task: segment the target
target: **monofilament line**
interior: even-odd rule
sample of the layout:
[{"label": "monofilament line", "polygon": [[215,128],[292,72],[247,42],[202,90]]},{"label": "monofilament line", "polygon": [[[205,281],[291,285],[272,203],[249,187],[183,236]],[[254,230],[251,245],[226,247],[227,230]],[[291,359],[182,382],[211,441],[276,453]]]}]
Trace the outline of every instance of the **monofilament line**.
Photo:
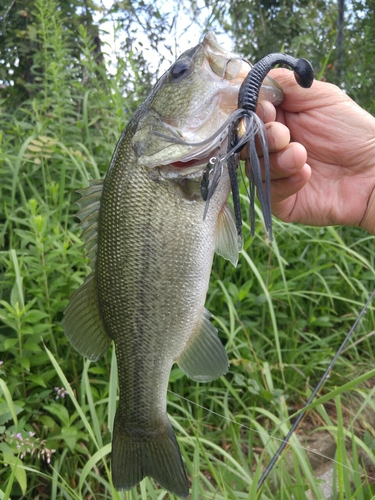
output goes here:
[{"label": "monofilament line", "polygon": [[303,411],[298,416],[296,420],[267,467],[264,472],[258,483],[258,491],[259,491],[278,459],[288,444],[291,437],[304,417],[308,410],[308,406],[311,404],[329,376],[332,369],[336,361],[344,349],[352,335],[375,295],[375,289],[374,289],[362,310],[353,325],[328,367],[317,386],[310,396],[304,407]]},{"label": "monofilament line", "polygon": [[[168,389],[168,392],[176,397],[202,409],[211,414],[218,416],[227,421],[244,429],[255,432],[257,434],[270,437],[268,433],[266,431],[262,432],[257,429],[250,427],[220,413],[216,412],[211,409],[204,406],[190,399],[180,395]],[[328,456],[318,452],[303,445],[294,443],[293,446],[329,461],[341,465],[345,469],[353,473],[362,474],[359,472],[345,464],[342,463]],[[276,441],[283,442],[284,440],[276,436],[272,436],[271,438]],[[365,476],[367,479],[375,481],[375,477],[370,476],[366,474]]]}]

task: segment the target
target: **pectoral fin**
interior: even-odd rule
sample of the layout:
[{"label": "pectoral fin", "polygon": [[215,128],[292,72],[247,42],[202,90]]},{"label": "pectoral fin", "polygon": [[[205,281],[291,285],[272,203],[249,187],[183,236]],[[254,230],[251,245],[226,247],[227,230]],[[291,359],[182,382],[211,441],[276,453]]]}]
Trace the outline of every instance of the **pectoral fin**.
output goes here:
[{"label": "pectoral fin", "polygon": [[236,267],[238,260],[238,254],[242,247],[242,242],[241,237],[238,236],[236,225],[233,212],[229,205],[226,202],[219,215],[217,224],[215,246],[215,252],[229,261]]},{"label": "pectoral fin", "polygon": [[226,373],[228,369],[228,359],[227,354],[217,334],[217,330],[212,324],[209,319],[211,315],[205,308],[199,328],[190,341],[177,362],[180,368],[187,376],[196,381],[205,382],[213,380]]}]

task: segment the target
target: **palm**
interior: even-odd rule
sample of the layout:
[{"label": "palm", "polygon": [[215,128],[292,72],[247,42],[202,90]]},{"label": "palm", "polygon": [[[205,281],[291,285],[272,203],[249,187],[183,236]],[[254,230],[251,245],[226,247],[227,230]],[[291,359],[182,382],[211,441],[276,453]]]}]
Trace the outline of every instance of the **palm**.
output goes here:
[{"label": "palm", "polygon": [[[310,180],[299,192],[279,203],[276,209],[276,215],[285,220],[317,225],[344,224],[359,225],[365,214],[368,202],[375,185],[375,164],[374,160],[375,140],[375,120],[358,106],[336,87],[316,82],[310,91],[296,87],[292,93],[286,95],[285,99],[277,114],[277,119],[286,125],[291,132],[292,140],[303,144],[307,152],[307,161],[312,171]],[[303,108],[303,113],[299,112]]]}]

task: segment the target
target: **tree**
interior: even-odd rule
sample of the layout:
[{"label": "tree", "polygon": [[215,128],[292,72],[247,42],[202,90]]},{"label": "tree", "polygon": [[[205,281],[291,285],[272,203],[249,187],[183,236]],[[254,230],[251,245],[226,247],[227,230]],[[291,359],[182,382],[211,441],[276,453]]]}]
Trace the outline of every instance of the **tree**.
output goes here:
[{"label": "tree", "polygon": [[[0,77],[2,95],[14,99],[18,104],[33,92],[38,91],[38,83],[43,79],[42,64],[36,62],[35,57],[40,51],[44,41],[40,39],[40,32],[37,27],[37,15],[35,0],[6,0],[0,11],[0,52],[1,56]],[[79,65],[80,52],[78,47],[79,43],[77,37],[78,27],[83,25],[92,39],[92,50],[97,62],[102,62],[102,57],[98,27],[93,20],[94,7],[91,3],[84,0],[59,0],[58,9],[62,25],[57,27],[62,37],[67,39],[70,46],[70,64]],[[49,4],[47,2],[44,9],[43,5],[40,14],[51,15],[47,12]]]},{"label": "tree", "polygon": [[351,4],[351,8],[349,12],[351,22],[347,22],[344,33],[342,70],[339,78],[334,82],[341,86],[361,105],[370,112],[375,115],[375,99],[374,95],[375,73],[375,0],[359,0]]}]

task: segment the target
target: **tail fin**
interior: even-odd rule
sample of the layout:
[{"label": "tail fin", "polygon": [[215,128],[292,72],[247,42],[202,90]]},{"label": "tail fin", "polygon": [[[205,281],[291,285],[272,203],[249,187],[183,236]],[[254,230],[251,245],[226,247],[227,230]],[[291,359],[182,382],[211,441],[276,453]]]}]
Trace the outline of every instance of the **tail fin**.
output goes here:
[{"label": "tail fin", "polygon": [[140,429],[129,429],[121,423],[121,419],[118,411],[115,418],[112,445],[112,475],[114,487],[118,490],[128,490],[135,486],[146,476],[153,477],[163,488],[181,498],[185,499],[189,493],[188,481],[177,441],[167,416],[164,425],[155,429],[155,431],[148,433]]}]

